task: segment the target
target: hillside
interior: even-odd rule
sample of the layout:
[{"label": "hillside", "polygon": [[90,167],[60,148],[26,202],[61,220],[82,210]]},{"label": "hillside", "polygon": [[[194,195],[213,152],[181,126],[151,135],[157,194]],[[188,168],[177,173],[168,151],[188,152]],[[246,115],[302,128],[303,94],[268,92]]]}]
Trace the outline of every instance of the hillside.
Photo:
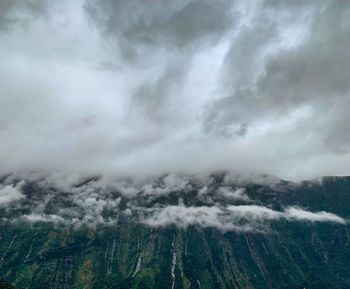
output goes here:
[{"label": "hillside", "polygon": [[[305,182],[298,184],[282,181],[269,182],[265,181],[252,182],[228,180],[224,174],[214,174],[204,184],[190,179],[185,185],[169,185],[168,180],[157,180],[153,185],[153,193],[142,190],[132,196],[113,189],[100,193],[93,203],[92,196],[99,190],[93,179],[74,187],[75,199],[80,192],[89,191],[89,197],[85,196],[92,207],[80,206],[81,202],[68,197],[69,191],[60,191],[39,181],[12,180],[12,186],[19,189],[25,197],[8,203],[6,207],[1,207],[0,246],[0,277],[10,282],[17,288],[250,288],[350,288],[350,227],[346,221],[350,214],[350,178],[326,178],[318,182]],[[92,216],[98,219],[96,208],[100,206],[102,200],[106,201],[99,210],[100,222],[93,222]],[[75,208],[77,212],[74,219],[68,209]],[[9,180],[3,179],[3,186],[8,186]]]}]

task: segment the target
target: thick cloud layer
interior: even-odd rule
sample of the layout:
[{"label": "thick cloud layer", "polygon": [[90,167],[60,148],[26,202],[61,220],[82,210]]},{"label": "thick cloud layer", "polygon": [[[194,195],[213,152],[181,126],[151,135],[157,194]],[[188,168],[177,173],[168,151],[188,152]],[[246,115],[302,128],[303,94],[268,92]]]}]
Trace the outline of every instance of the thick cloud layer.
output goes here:
[{"label": "thick cloud layer", "polygon": [[[222,231],[251,232],[270,233],[272,224],[291,222],[306,223],[311,225],[322,222],[337,225],[347,225],[348,221],[345,216],[340,216],[331,212],[303,207],[292,201],[286,203],[282,201],[286,193],[283,182],[267,186],[267,192],[261,193],[265,185],[257,183],[246,185],[244,180],[230,177],[226,175],[212,175],[192,177],[175,175],[166,175],[161,178],[138,182],[121,180],[107,181],[100,179],[90,179],[57,186],[57,181],[50,178],[35,176],[31,179],[21,180],[12,176],[5,178],[0,188],[0,222],[28,222],[32,223],[45,222],[78,227],[83,226],[113,226],[125,223],[139,224],[156,228],[174,226],[185,229],[190,226],[195,226],[199,228],[215,228]],[[288,188],[298,190],[298,185],[289,182]],[[314,200],[310,198],[310,207],[314,206]],[[318,189],[319,184],[308,183]],[[248,187],[253,186],[253,191]]]},{"label": "thick cloud layer", "polygon": [[0,150],[0,171],[17,173],[34,171],[85,174],[141,177],[169,172],[198,173],[226,169],[242,175],[273,174],[280,177],[301,179],[327,175],[349,175],[350,141],[348,131],[350,99],[350,2],[345,0],[295,1],[256,0],[252,1],[231,0],[127,1],[102,0],[58,1],[34,0],[30,1],[2,1],[0,5]]}]

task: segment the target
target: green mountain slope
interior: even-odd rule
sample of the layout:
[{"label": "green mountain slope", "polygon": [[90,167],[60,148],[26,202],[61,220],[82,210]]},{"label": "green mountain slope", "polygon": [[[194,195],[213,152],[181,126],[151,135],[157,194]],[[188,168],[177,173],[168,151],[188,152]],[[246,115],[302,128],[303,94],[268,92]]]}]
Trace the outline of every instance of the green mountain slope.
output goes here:
[{"label": "green mountain slope", "polygon": [[[154,227],[136,222],[132,219],[121,219],[113,225],[98,224],[93,226],[38,221],[30,222],[15,218],[9,222],[9,218],[25,208],[15,209],[3,208],[1,212],[3,217],[0,227],[0,276],[18,288],[202,288],[350,288],[350,225],[342,223],[303,221],[282,218],[271,220],[265,232],[251,231],[224,230],[213,227],[202,227],[198,224],[180,228],[174,224],[164,226]],[[321,183],[304,182],[298,185],[283,182],[273,185],[245,184],[246,194],[257,203],[266,205],[277,210],[292,204],[314,211],[326,210],[347,219],[350,214],[350,178],[327,178]],[[168,194],[156,202],[171,203],[177,198],[186,203],[185,193],[179,192],[174,195]],[[221,177],[216,177],[214,184],[222,183]],[[188,201],[197,199],[192,197]]]}]

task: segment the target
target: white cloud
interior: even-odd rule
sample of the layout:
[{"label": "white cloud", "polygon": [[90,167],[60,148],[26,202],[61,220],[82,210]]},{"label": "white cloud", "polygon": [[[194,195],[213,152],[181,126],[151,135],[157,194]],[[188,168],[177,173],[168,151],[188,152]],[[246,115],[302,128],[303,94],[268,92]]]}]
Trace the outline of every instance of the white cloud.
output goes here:
[{"label": "white cloud", "polygon": [[202,227],[221,227],[221,222],[218,215],[222,214],[222,210],[216,207],[195,207],[173,206],[168,206],[164,208],[155,209],[151,214],[151,217],[146,217],[142,222],[148,225],[157,227],[160,226],[167,226],[173,224],[177,225],[177,226],[186,228],[189,225],[198,225]]},{"label": "white cloud", "polygon": [[235,190],[225,187],[220,187],[218,191],[218,194],[228,199],[238,200],[245,201],[249,201],[249,197],[245,194],[245,189],[243,188],[239,188]]},{"label": "white cloud", "polygon": [[228,206],[227,208],[233,215],[234,216],[238,218],[242,218],[254,221],[258,221],[273,220],[280,219],[283,215],[283,213],[276,211],[273,210],[263,206],[251,205],[241,205],[239,206]]},{"label": "white cloud", "polygon": [[288,207],[284,213],[284,217],[288,219],[301,221],[322,222],[331,222],[344,224],[348,222],[347,221],[340,217],[332,213],[327,212],[323,211],[319,212],[311,212],[303,210],[299,208],[292,207]]},{"label": "white cloud", "polygon": [[65,219],[60,216],[54,215],[43,215],[35,214],[31,214],[29,215],[25,215],[21,216],[21,219],[31,222],[45,222],[62,223],[67,223]]},{"label": "white cloud", "polygon": [[19,184],[18,186],[8,185],[1,187],[0,188],[0,206],[5,206],[10,203],[13,202],[23,199],[25,197],[22,193],[19,188],[21,185]]},{"label": "white cloud", "polygon": [[268,229],[269,222],[284,219],[290,221],[296,221],[303,222],[307,221],[314,222],[325,222],[347,224],[346,220],[334,214],[326,212],[312,212],[292,207],[288,207],[285,211],[276,211],[263,206],[249,205],[245,205],[221,207],[213,206],[207,207],[203,206],[199,207],[186,207],[182,205],[145,210],[147,211],[141,222],[150,226],[158,227],[171,225],[175,225],[182,228],[186,228],[190,225],[195,225],[201,227],[211,227],[226,231],[263,231]]}]

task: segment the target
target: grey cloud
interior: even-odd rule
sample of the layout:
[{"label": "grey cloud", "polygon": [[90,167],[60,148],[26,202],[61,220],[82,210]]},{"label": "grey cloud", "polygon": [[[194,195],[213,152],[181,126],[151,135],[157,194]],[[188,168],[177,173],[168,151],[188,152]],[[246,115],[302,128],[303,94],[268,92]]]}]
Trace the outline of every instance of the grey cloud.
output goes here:
[{"label": "grey cloud", "polygon": [[103,31],[108,35],[115,37],[117,42],[122,45],[125,53],[131,55],[137,52],[137,44],[156,46],[174,46],[180,48],[197,44],[202,39],[206,38],[219,39],[232,25],[233,21],[230,8],[232,4],[231,1],[182,1],[160,2],[155,3],[142,1],[114,1],[106,0],[100,1],[88,0],[85,5],[85,9],[90,17],[97,25]]},{"label": "grey cloud", "polygon": [[101,62],[98,66],[97,69],[101,71],[106,71],[113,72],[120,71],[121,68],[117,65],[111,62],[107,61],[105,61]]},{"label": "grey cloud", "polygon": [[171,122],[177,109],[176,105],[172,102],[172,98],[176,97],[176,89],[186,77],[186,65],[185,60],[178,57],[176,63],[170,64],[165,70],[160,78],[153,83],[145,83],[139,86],[134,93],[130,104],[131,112],[131,117],[143,116],[143,120],[159,129],[165,126],[167,122]]},{"label": "grey cloud", "polygon": [[[67,1],[35,1],[1,1],[0,29],[8,27],[6,33],[0,33],[0,48],[3,64],[0,68],[0,146],[1,172],[59,174],[84,176],[89,175],[144,178],[169,173],[198,174],[221,170],[228,170],[240,175],[271,174],[290,179],[302,179],[335,174],[348,174],[349,150],[348,124],[349,88],[349,5],[347,1],[240,1],[194,1],[186,0],[165,2],[93,0]],[[13,25],[10,23],[26,23],[30,20],[30,25]]]},{"label": "grey cloud", "polygon": [[263,2],[265,7],[268,8],[275,10],[284,9],[286,8],[298,10],[300,11],[300,8],[305,8],[305,6],[311,6],[314,4],[309,2],[301,0],[264,0]]},{"label": "grey cloud", "polygon": [[350,147],[349,121],[350,121],[349,115],[350,99],[344,96],[344,99],[333,105],[333,109],[329,112],[333,114],[332,120],[329,126],[329,132],[325,135],[323,140],[327,148],[336,153],[342,155],[350,152]]},{"label": "grey cloud", "polygon": [[31,0],[27,1],[13,0],[4,0],[0,2],[0,29],[7,30],[11,28],[11,25],[18,24],[25,24],[29,20],[33,19],[33,18],[43,14],[46,9],[48,4],[46,0]]},{"label": "grey cloud", "polygon": [[350,28],[343,25],[350,7],[348,3],[345,5],[344,1],[334,1],[327,7],[325,11],[319,12],[315,17],[310,37],[305,44],[295,49],[283,51],[267,63],[265,73],[258,83],[259,90],[267,99],[271,101],[269,104],[288,103],[299,105],[298,104],[316,99],[342,96],[348,93],[350,88],[348,80],[350,74],[350,70],[347,64],[350,59],[350,54],[348,53]]},{"label": "grey cloud", "polygon": [[[280,5],[272,1],[265,1],[266,7],[272,9],[272,14],[263,12],[259,13],[260,21],[267,20],[265,24],[267,36],[260,32],[261,26],[252,27],[253,31],[241,33],[247,37],[233,42],[226,58],[227,71],[225,71],[226,87],[233,92],[230,96],[224,97],[214,102],[212,107],[209,106],[207,117],[207,125],[210,130],[216,130],[220,132],[223,128],[246,124],[249,131],[250,126],[265,119],[273,118],[277,120],[294,111],[306,106],[310,106],[315,116],[321,119],[323,114],[330,108],[333,114],[344,113],[341,109],[337,111],[337,105],[346,106],[345,99],[349,97],[349,83],[350,71],[349,66],[350,28],[348,18],[350,6],[348,1],[319,1],[315,4],[299,4],[294,1],[280,1]],[[302,41],[297,45],[291,46],[283,44],[283,38],[280,32],[297,22],[304,21],[299,26],[307,30],[309,25],[310,31],[307,36],[300,37]],[[282,47],[273,49],[264,58],[261,54],[261,48],[273,45]],[[295,12],[288,11],[292,5],[304,18],[297,16],[292,22],[290,16],[295,17]],[[334,137],[333,128],[331,124],[325,131]],[[247,53],[246,58],[241,56],[240,51],[245,51],[246,47]],[[285,15],[282,23],[277,13]],[[240,61],[243,62],[243,71],[241,74],[241,66]],[[261,61],[260,65],[255,61]],[[305,22],[305,18],[310,20]]]},{"label": "grey cloud", "polygon": [[[84,6],[86,14],[91,21],[102,33],[103,39],[113,47],[116,43],[121,55],[120,65],[140,65],[148,67],[158,67],[162,70],[159,75],[152,79],[147,79],[140,84],[134,87],[129,106],[131,111],[130,118],[147,123],[155,129],[150,132],[151,142],[160,142],[169,135],[163,136],[163,129],[169,131],[181,121],[182,108],[178,104],[179,94],[184,86],[187,78],[187,73],[191,66],[191,62],[197,53],[199,49],[207,49],[221,40],[235,25],[238,17],[233,8],[235,2],[223,0],[217,1],[191,1],[193,0],[159,2],[155,3],[136,0],[131,2],[106,0],[102,1],[87,0]],[[149,144],[146,140],[145,147]]]}]

